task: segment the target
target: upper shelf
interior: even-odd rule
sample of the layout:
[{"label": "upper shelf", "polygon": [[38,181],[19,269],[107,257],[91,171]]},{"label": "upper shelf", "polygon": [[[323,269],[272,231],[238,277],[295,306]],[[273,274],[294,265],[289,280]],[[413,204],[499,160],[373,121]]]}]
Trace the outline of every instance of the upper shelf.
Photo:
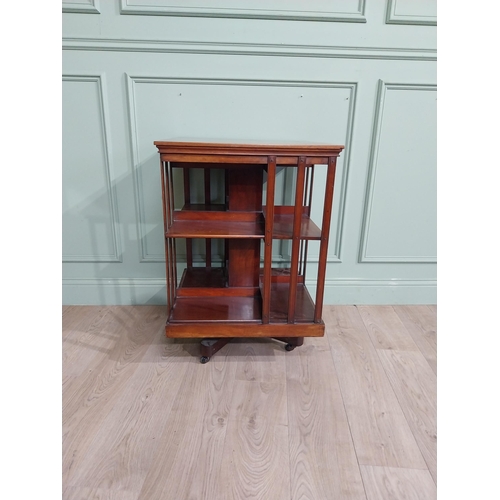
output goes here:
[{"label": "upper shelf", "polygon": [[[263,212],[228,211],[224,205],[185,205],[182,210],[176,210],[173,214],[173,223],[166,233],[166,237],[177,238],[263,238],[265,226],[265,207]],[[276,206],[274,215],[273,232],[273,239],[291,239],[293,231],[293,207],[287,206]],[[301,220],[300,239],[318,240],[321,238],[321,231],[306,213],[302,213]]]},{"label": "upper shelf", "polygon": [[251,222],[210,220],[175,220],[165,235],[170,238],[226,238],[230,239],[235,238],[254,238],[258,239],[264,237],[264,226],[262,222],[256,221]]}]

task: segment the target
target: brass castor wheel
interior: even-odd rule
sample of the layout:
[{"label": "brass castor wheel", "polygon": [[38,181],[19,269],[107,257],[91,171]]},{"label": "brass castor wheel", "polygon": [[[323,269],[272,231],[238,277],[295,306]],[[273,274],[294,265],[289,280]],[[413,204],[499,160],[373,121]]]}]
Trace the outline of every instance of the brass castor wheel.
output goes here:
[{"label": "brass castor wheel", "polygon": [[200,357],[200,361],[202,364],[206,364],[210,359],[211,358],[206,356],[202,356]]},{"label": "brass castor wheel", "polygon": [[294,350],[296,346],[293,345],[289,343],[285,345],[286,352],[287,351],[292,351]]}]

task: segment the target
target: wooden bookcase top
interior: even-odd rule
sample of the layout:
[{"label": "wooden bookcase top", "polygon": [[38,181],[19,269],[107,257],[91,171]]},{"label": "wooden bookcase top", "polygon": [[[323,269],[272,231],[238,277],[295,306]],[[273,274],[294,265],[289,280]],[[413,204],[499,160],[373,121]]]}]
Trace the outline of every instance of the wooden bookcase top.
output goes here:
[{"label": "wooden bookcase top", "polygon": [[[280,158],[276,163],[295,165],[298,157],[307,157],[317,163],[326,163],[329,157],[338,157],[344,147],[340,145],[306,144],[258,144],[242,143],[190,142],[156,141],[154,143],[164,161],[179,161],[188,156],[193,157],[193,161],[202,162],[209,162],[215,160],[220,163],[267,163],[268,156]],[[314,163],[308,160],[308,164]]]}]

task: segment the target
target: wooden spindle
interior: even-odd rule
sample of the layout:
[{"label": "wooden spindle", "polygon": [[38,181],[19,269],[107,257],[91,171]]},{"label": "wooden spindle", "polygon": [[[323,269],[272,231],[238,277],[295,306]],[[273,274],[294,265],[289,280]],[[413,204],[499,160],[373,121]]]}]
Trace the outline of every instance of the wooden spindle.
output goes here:
[{"label": "wooden spindle", "polygon": [[336,166],[336,157],[329,157],[325,193],[323,218],[321,230],[321,235],[317,283],[316,299],[314,317],[314,322],[318,323],[321,321],[324,293],[328,245],[330,230],[331,216],[333,200],[335,178]]},{"label": "wooden spindle", "polygon": [[267,325],[270,321],[271,283],[272,263],[272,242],[274,218],[274,203],[275,187],[276,165],[276,157],[268,157],[267,179],[266,210],[264,244],[264,267],[263,286],[262,309],[262,322]]},{"label": "wooden spindle", "polygon": [[294,323],[295,319],[295,310],[297,290],[297,286],[299,255],[300,232],[301,228],[303,208],[304,182],[306,163],[306,157],[300,157],[298,162],[294,213],[292,237],[292,250],[290,270],[290,284],[288,300],[288,323]]}]

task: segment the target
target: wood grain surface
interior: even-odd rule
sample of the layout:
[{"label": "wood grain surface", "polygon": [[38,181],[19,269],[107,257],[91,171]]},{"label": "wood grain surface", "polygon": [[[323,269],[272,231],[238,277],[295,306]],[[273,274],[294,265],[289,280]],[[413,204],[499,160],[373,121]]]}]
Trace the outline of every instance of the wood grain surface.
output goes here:
[{"label": "wood grain surface", "polygon": [[368,334],[362,319],[356,307],[352,306],[338,306],[329,310],[326,315],[328,338],[331,344],[333,358],[336,365],[345,405],[358,458],[360,464],[425,469],[426,465],[413,435]]},{"label": "wood grain surface", "polygon": [[422,305],[416,306],[394,306],[394,310],[401,320],[407,330],[410,334],[431,367],[435,374],[437,374],[437,339],[436,332],[437,328],[436,319],[436,310],[430,306]]},{"label": "wood grain surface", "polygon": [[361,471],[366,490],[367,500],[436,500],[436,487],[428,471],[422,470],[395,468],[372,466],[361,466]]},{"label": "wood grain surface", "polygon": [[348,500],[365,498],[363,487],[345,410],[335,369],[333,365],[326,338],[318,338],[287,355],[288,413],[290,450],[291,484],[292,499],[333,499],[340,498]]},{"label": "wood grain surface", "polygon": [[241,355],[236,355],[237,363],[236,378],[233,383],[234,388],[222,462],[218,477],[219,491],[215,498],[227,500],[236,499],[247,499],[290,498],[290,478],[286,394],[285,350],[278,350],[277,344],[260,341],[255,343],[239,343],[233,345]]},{"label": "wood grain surface", "polygon": [[226,345],[205,365],[199,363],[199,339],[165,339],[166,308],[159,306],[67,307],[63,308],[63,500],[237,500],[242,499],[343,500],[433,500],[436,491],[435,374],[428,364],[426,332],[435,332],[432,308],[421,306],[364,307],[362,316],[354,306],[326,306],[324,312],[327,336],[306,338],[303,346],[286,353],[281,342],[270,339],[238,339]]},{"label": "wood grain surface", "polygon": [[436,402],[437,397],[436,388],[436,376],[427,363],[421,352],[407,352],[384,350],[378,351],[381,362],[395,392],[400,405],[425,460],[432,477],[436,480],[437,432],[436,411],[437,413]]},{"label": "wood grain surface", "polygon": [[392,306],[358,306],[357,308],[362,318],[368,333],[376,349],[393,349],[409,351],[417,351],[418,348],[413,339],[402,323],[399,317]]}]

